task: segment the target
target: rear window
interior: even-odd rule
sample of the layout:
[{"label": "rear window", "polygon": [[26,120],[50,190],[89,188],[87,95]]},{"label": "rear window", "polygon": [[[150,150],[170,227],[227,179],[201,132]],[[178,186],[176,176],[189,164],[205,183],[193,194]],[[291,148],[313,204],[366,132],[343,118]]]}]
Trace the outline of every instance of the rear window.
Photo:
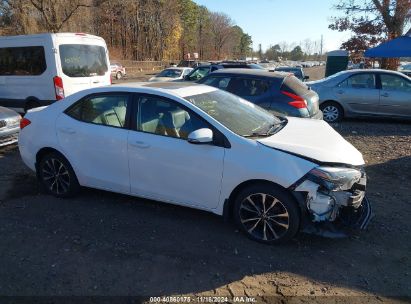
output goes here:
[{"label": "rear window", "polygon": [[40,46],[33,46],[29,47],[16,47],[0,48],[0,76],[22,76],[41,75],[47,68],[46,64],[44,47]]},{"label": "rear window", "polygon": [[260,79],[242,78],[232,78],[226,86],[226,90],[236,95],[241,96],[259,96],[267,92],[271,85],[269,81]]},{"label": "rear window", "polygon": [[309,89],[307,85],[306,85],[296,77],[291,75],[291,76],[286,77],[281,87],[281,90],[284,91],[291,93],[296,94],[300,96],[304,96],[307,92]]},{"label": "rear window", "polygon": [[108,70],[106,51],[105,47],[93,45],[70,44],[59,45],[60,56],[63,73],[70,77],[80,77],[103,76]]}]

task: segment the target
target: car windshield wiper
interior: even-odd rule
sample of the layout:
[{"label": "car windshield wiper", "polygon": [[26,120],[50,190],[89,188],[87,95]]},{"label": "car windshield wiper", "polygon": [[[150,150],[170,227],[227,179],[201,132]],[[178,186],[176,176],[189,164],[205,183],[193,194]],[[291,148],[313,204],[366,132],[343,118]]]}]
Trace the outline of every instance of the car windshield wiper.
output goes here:
[{"label": "car windshield wiper", "polygon": [[286,122],[288,120],[284,120],[270,125],[267,131],[265,132],[254,132],[251,134],[247,135],[243,135],[243,137],[249,138],[256,137],[267,137],[272,135],[279,131],[283,126]]}]

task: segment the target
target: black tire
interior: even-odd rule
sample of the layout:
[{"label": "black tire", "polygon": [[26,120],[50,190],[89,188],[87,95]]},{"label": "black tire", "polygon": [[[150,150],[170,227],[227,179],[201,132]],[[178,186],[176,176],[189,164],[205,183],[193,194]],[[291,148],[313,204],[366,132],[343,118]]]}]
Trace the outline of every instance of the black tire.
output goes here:
[{"label": "black tire", "polygon": [[334,102],[325,102],[320,105],[320,109],[321,109],[323,113],[323,120],[329,123],[334,123],[338,122],[342,120],[344,115],[344,111],[342,107],[338,103]]},{"label": "black tire", "polygon": [[68,161],[60,154],[55,152],[51,152],[51,153],[44,155],[39,162],[37,166],[37,176],[42,188],[48,193],[56,197],[61,198],[66,198],[74,196],[79,191],[80,187],[76,176],[74,171]]},{"label": "black tire", "polygon": [[266,244],[278,244],[289,240],[295,236],[299,229],[300,217],[300,212],[297,203],[293,197],[283,189],[278,186],[267,184],[258,184],[246,188],[239,193],[235,199],[234,212],[234,219],[238,227],[251,239]]},{"label": "black tire", "polygon": [[116,79],[119,80],[122,78],[122,73],[121,72],[117,72],[116,75]]}]

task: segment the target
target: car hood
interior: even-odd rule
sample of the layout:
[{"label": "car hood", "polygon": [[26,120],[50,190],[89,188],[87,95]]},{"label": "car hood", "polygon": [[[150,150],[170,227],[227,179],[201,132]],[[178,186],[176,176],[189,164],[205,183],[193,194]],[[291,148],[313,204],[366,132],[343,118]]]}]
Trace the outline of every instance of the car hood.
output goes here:
[{"label": "car hood", "polygon": [[361,153],[330,126],[325,121],[319,120],[299,118],[287,117],[288,121],[287,125],[277,133],[272,136],[257,140],[263,145],[295,154],[304,157],[315,160],[322,163],[337,163],[358,166],[364,165],[364,161]]}]

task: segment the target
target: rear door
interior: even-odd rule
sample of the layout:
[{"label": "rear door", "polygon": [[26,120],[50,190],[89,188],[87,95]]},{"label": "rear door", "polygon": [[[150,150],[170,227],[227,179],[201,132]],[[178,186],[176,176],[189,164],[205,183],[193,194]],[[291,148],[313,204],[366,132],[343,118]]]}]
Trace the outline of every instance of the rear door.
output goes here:
[{"label": "rear door", "polygon": [[110,84],[111,72],[108,59],[107,50],[105,46],[100,40],[94,39],[75,40],[67,39],[59,39],[58,52],[57,58],[60,63],[60,76],[63,82],[65,96],[68,96],[79,91],[86,89]]},{"label": "rear door", "polygon": [[249,101],[266,109],[270,109],[271,104],[274,96],[272,89],[271,91],[272,83],[270,80],[262,78],[247,77],[239,76],[233,76],[227,84],[226,91],[241,97]]},{"label": "rear door", "polygon": [[406,116],[411,116],[411,81],[402,76],[383,73],[379,75],[381,83],[380,98],[380,103],[378,109],[377,114],[387,115]]},{"label": "rear door", "polygon": [[130,94],[120,92],[118,93],[101,93],[88,96],[80,100],[59,116],[56,123],[57,135],[63,154],[67,156],[74,168],[80,181],[84,185],[128,194],[130,190],[127,148],[128,131],[126,119],[130,106]]},{"label": "rear door", "polygon": [[375,73],[359,73],[351,76],[334,88],[334,92],[339,102],[346,105],[350,112],[361,114],[370,114],[375,113],[379,105],[380,95],[379,89],[377,88],[376,75]]}]

